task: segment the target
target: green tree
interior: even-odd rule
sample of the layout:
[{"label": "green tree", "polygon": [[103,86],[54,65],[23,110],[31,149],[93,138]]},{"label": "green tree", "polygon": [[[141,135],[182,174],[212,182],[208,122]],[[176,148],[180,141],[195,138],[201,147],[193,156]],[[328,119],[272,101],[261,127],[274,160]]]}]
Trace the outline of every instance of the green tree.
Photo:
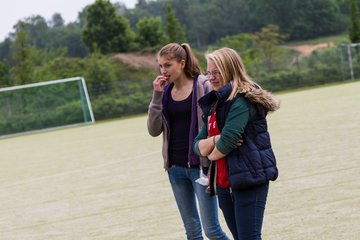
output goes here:
[{"label": "green tree", "polygon": [[87,11],[86,22],[82,35],[82,39],[91,52],[93,52],[99,49],[101,53],[106,54],[116,52],[127,52],[133,49],[134,39],[135,35],[131,30],[127,20],[116,12],[115,6],[111,4],[109,0],[96,0],[96,2],[88,7]]},{"label": "green tree", "polygon": [[308,39],[328,35],[342,33],[346,24],[346,19],[342,12],[340,0],[304,0],[300,1],[296,0],[244,0],[248,8],[249,18],[248,16],[247,26],[252,25],[255,30],[260,28],[269,24],[274,24],[279,26],[283,33],[288,34],[291,39]]},{"label": "green tree", "polygon": [[161,20],[158,16],[158,18],[150,17],[145,17],[141,19],[140,19],[136,25],[137,33],[137,41],[139,42],[139,46],[140,48],[153,49],[158,49],[159,47],[167,42],[167,39],[164,31],[162,28],[161,24]]},{"label": "green tree", "polygon": [[278,25],[282,29],[288,29],[293,23],[293,19],[297,16],[293,14],[296,12],[295,5],[297,0],[255,0],[257,1],[249,0],[244,0],[248,9],[249,18],[250,22],[248,20],[247,24],[252,26],[251,31],[256,31],[262,27],[270,23]]},{"label": "green tree", "polygon": [[35,67],[35,74],[36,72],[38,67],[40,67],[53,60],[54,59],[61,57],[65,57],[66,55],[67,49],[65,48],[59,48],[51,50],[41,49],[37,49],[36,47],[32,46],[30,46],[31,56],[31,61],[32,63]]},{"label": "green tree", "polygon": [[258,45],[262,52],[267,66],[269,71],[272,71],[272,64],[276,51],[276,47],[288,36],[280,34],[280,31],[279,26],[271,24],[270,24],[265,27],[261,28],[261,31],[254,34],[253,38]]},{"label": "green tree", "polygon": [[[25,24],[24,28],[27,34],[27,43],[38,49],[46,51],[55,51],[60,48],[61,49],[67,48],[67,57],[85,57],[88,53],[86,46],[81,39],[81,26],[79,22],[72,22],[64,26],[64,21],[59,13],[55,13],[52,17],[48,24],[43,17],[38,15],[25,18],[24,24]],[[4,43],[0,43],[0,59],[6,58],[9,60],[9,51],[8,45],[14,41],[16,37],[16,33],[11,33],[9,38],[6,39]],[[19,28],[19,22],[14,27],[16,32]]]},{"label": "green tree", "polygon": [[0,87],[4,87],[11,86],[12,84],[12,78],[11,80],[10,70],[11,68],[7,60],[5,58],[4,60],[0,62]]},{"label": "green tree", "polygon": [[73,77],[78,76],[84,76],[86,67],[85,68],[85,63],[84,59],[76,58],[69,58],[61,56],[54,59],[53,59],[40,67],[37,71],[37,77],[40,81],[44,81],[56,79],[60,79]]},{"label": "green tree", "polygon": [[295,1],[294,7],[291,11],[293,18],[290,24],[284,26],[288,30],[284,32],[286,32],[289,34],[291,39],[308,39],[334,34],[341,33],[345,30],[343,26],[346,26],[346,19],[341,15],[341,11],[338,3],[334,0],[303,0],[301,1]]},{"label": "green tree", "polygon": [[64,26],[64,21],[60,13],[54,13],[50,22],[51,26],[54,28],[59,28]]},{"label": "green tree", "polygon": [[254,40],[252,35],[250,34],[238,34],[236,35],[230,36],[222,38],[219,40],[220,44],[219,43],[220,47],[226,46],[231,48],[235,50],[239,53],[245,64],[246,65],[248,66],[248,64],[254,62],[256,59],[256,48]]},{"label": "green tree", "polygon": [[20,84],[31,83],[33,80],[34,71],[34,67],[31,60],[31,48],[27,42],[27,34],[25,28],[25,22],[19,21],[18,28],[16,32],[16,38],[13,44],[12,49],[12,57],[14,62],[14,66],[12,70],[15,76],[15,84],[20,85]]},{"label": "green tree", "polygon": [[124,14],[124,17],[129,21],[131,28],[135,29],[136,27],[137,22],[142,18],[147,17],[153,17],[157,15],[153,15],[146,10],[138,8],[133,8],[135,9],[127,9]]},{"label": "green tree", "polygon": [[8,36],[4,41],[0,43],[0,60],[3,59],[7,59],[9,62],[11,58],[11,48],[12,42],[10,38]]},{"label": "green tree", "polygon": [[147,4],[146,0],[138,0],[135,6],[137,8],[144,8],[148,5]]},{"label": "green tree", "polygon": [[[27,34],[27,42],[32,45],[36,46],[38,48],[48,48],[51,42],[50,38],[51,38],[49,31],[50,29],[46,21],[43,17],[39,15],[35,15],[35,16],[26,17],[22,27],[23,27]],[[15,29],[17,29],[21,26],[15,25]]]},{"label": "green tree", "polygon": [[89,92],[91,96],[96,97],[100,95],[104,95],[110,92],[113,84],[117,77],[116,74],[116,68],[114,62],[108,57],[103,55],[98,52],[93,52],[86,60],[86,70],[84,76],[89,86]]},{"label": "green tree", "polygon": [[65,26],[60,28],[51,28],[50,32],[52,36],[51,40],[50,38],[51,44],[50,49],[67,48],[67,52],[66,56],[71,57],[85,57],[88,55],[88,51],[86,45],[82,42],[81,37],[81,29],[79,24],[77,23],[70,23]]},{"label": "green tree", "polygon": [[351,42],[354,43],[359,43],[360,41],[360,15],[358,5],[358,1],[354,0],[351,0],[350,5],[350,14],[351,24],[349,30],[349,37]]},{"label": "green tree", "polygon": [[166,20],[167,22],[165,28],[170,42],[175,42],[182,43],[187,41],[184,26],[182,26],[178,19],[176,17],[172,7],[172,0],[167,0],[165,9],[166,15]]},{"label": "green tree", "polygon": [[83,10],[79,12],[78,15],[76,22],[80,27],[82,30],[86,24],[87,14],[88,16],[88,8],[91,6],[89,5],[88,5],[82,9]]}]

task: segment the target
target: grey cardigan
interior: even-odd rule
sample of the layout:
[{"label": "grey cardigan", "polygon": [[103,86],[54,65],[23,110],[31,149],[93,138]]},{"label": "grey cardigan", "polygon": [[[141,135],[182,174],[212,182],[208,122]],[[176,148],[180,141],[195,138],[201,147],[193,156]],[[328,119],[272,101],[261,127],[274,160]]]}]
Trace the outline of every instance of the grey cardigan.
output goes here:
[{"label": "grey cardigan", "polygon": [[[171,88],[169,87],[165,87],[164,92],[154,91],[153,96],[148,108],[148,113],[147,126],[149,134],[154,137],[158,136],[163,132],[163,137],[162,152],[164,163],[164,168],[167,170],[169,167],[169,163],[168,148],[170,137],[169,124],[168,120],[163,111],[163,98],[168,94],[170,94]],[[212,90],[211,84],[204,75],[199,75],[197,79],[194,79],[194,83],[193,90],[196,89],[196,94],[193,94],[192,105],[193,105],[192,110],[196,109],[197,113],[192,115],[195,119],[191,119],[192,122],[196,121],[197,122],[191,126],[197,126],[197,129],[189,129],[191,136],[196,132],[194,138],[203,126],[202,116],[202,112],[198,105],[198,100],[203,96]],[[206,158],[200,156],[200,161],[199,163],[201,167],[207,167],[210,165],[210,161]],[[189,151],[193,151],[193,142],[189,142]],[[196,155],[192,152],[188,154],[190,159],[193,155]],[[188,160],[192,161],[191,159]]]}]

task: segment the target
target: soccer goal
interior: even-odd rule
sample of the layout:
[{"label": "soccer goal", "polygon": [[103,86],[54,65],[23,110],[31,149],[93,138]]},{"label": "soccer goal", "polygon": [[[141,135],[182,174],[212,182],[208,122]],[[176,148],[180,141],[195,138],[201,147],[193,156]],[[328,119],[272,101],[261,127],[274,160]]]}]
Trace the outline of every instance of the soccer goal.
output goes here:
[{"label": "soccer goal", "polygon": [[84,78],[80,77],[70,78],[30,84],[1,88],[0,89],[0,138],[12,136],[37,131],[41,131],[50,130],[72,126],[91,123],[95,122],[90,100]]}]

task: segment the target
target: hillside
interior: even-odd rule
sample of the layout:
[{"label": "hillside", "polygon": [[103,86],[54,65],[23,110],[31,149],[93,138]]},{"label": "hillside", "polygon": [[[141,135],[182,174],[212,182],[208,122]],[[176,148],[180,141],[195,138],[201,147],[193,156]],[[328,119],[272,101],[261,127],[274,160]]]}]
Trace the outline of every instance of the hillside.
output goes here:
[{"label": "hillside", "polygon": [[138,68],[148,68],[153,69],[156,71],[158,68],[158,64],[156,60],[156,54],[154,53],[147,53],[143,54],[139,53],[118,53],[113,56],[113,59],[118,60],[135,67]]},{"label": "hillside", "polygon": [[[118,60],[135,67],[138,68],[147,68],[154,69],[156,72],[158,69],[158,65],[156,59],[156,53],[147,53],[143,54],[139,53],[119,53],[115,55],[112,58]],[[299,52],[299,56],[297,57],[301,58],[306,56],[310,56],[314,51],[335,46],[336,45],[332,42],[322,42],[324,43],[312,44],[306,44],[292,45],[284,46],[285,48],[289,48]]]}]

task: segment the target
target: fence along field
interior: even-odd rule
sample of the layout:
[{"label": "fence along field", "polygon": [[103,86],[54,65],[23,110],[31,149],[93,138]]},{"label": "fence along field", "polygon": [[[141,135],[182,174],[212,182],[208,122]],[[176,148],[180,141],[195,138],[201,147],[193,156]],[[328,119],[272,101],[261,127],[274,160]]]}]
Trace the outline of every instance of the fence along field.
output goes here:
[{"label": "fence along field", "polygon": [[[0,140],[1,157],[0,162],[0,238],[5,240],[80,239],[108,240],[113,239],[151,239],[155,240],[184,239],[183,227],[163,168],[160,150],[161,137],[155,138],[148,136],[146,129],[146,115],[129,119],[104,122],[91,125],[43,133],[22,136]],[[279,240],[290,239],[294,240],[313,239],[341,239],[354,240],[360,237],[360,197],[359,152],[360,132],[360,82],[343,84],[277,95],[282,100],[282,108],[277,112],[269,116],[269,122],[273,145],[277,155],[280,172],[279,179],[271,184],[263,230],[264,239]],[[226,228],[222,218],[222,225]]]}]

